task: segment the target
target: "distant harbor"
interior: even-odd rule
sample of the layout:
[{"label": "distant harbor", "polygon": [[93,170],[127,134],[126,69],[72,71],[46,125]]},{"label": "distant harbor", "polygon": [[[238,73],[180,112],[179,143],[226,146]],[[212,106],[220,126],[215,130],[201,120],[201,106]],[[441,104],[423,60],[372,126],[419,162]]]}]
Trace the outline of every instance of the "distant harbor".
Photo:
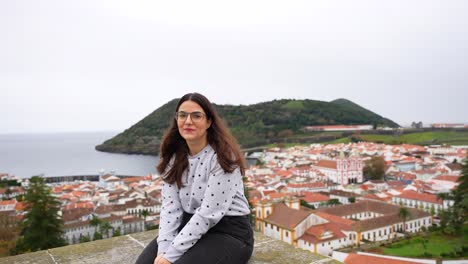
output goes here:
[{"label": "distant harbor", "polygon": [[[98,182],[99,180],[100,175],[72,175],[70,176],[56,176],[44,177],[46,183],[60,183],[64,182],[83,181],[91,181]],[[135,175],[113,175],[115,176],[122,179],[136,177]]]}]

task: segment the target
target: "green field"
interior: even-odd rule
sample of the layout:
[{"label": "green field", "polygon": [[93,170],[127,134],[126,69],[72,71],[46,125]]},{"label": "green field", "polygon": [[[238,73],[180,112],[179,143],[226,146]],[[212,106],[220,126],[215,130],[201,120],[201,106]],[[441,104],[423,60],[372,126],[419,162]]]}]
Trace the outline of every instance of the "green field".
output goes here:
[{"label": "green field", "polygon": [[344,138],[340,138],[332,141],[326,142],[323,143],[325,144],[333,144],[346,143],[350,143],[351,141],[352,140],[348,137],[342,137]]},{"label": "green field", "polygon": [[[455,237],[437,233],[432,233],[427,238],[426,251],[422,243],[423,238],[418,236],[410,239],[397,242],[387,247],[380,248],[382,253],[389,255],[405,257],[430,257],[434,258],[438,257],[449,258],[456,258],[453,252],[457,250],[461,251],[463,246],[468,246],[468,242],[466,237],[460,236]],[[465,249],[463,257],[467,257],[468,253]],[[425,252],[431,254],[425,256]]]},{"label": "green field", "polygon": [[[390,135],[368,134],[357,134],[347,137],[342,137],[343,133],[341,132],[322,132],[300,133],[296,134],[289,138],[287,138],[287,142],[279,143],[273,143],[263,146],[263,148],[278,147],[290,147],[298,145],[304,146],[315,143],[328,144],[349,143],[355,140],[373,142],[393,145],[398,144],[435,145],[441,144],[452,145],[468,145],[468,131],[436,131],[434,132],[422,132],[405,134],[398,136]],[[319,140],[319,139],[324,137],[334,137],[338,139],[324,142]]]},{"label": "green field", "polygon": [[[425,132],[404,134],[400,136],[387,135],[367,134],[363,134],[354,136],[364,141],[376,142],[380,143],[389,144],[413,144],[424,145],[437,144],[460,145],[468,145],[468,132],[448,131],[439,131],[435,132]],[[350,142],[345,140],[348,138],[342,138],[328,143],[333,143]]]}]

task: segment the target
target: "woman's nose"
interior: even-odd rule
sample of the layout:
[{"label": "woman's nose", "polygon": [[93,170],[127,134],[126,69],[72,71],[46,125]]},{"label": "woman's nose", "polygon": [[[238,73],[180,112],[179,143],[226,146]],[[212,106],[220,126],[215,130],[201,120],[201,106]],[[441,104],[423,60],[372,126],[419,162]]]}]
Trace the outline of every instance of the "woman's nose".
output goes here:
[{"label": "woman's nose", "polygon": [[193,123],[192,118],[191,120],[191,115],[189,114],[186,119],[185,122],[185,123],[189,123],[189,124]]}]

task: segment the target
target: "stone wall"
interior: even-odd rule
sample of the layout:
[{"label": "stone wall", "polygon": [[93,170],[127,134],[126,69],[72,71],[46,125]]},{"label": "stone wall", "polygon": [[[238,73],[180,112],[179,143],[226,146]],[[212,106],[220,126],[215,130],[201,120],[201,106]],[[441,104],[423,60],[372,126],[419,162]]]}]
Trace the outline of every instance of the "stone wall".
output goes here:
[{"label": "stone wall", "polygon": [[[49,263],[53,264],[58,263],[85,263],[90,264],[113,263],[134,263],[136,259],[145,246],[157,235],[157,230],[131,234],[113,238],[78,244],[42,251],[3,258],[0,258],[0,264],[6,263],[10,264],[17,263],[25,264],[40,263]],[[279,264],[290,263],[299,264],[322,263],[341,263],[331,259],[294,247],[288,244],[271,238],[255,232],[255,243],[253,256],[249,264]]]}]

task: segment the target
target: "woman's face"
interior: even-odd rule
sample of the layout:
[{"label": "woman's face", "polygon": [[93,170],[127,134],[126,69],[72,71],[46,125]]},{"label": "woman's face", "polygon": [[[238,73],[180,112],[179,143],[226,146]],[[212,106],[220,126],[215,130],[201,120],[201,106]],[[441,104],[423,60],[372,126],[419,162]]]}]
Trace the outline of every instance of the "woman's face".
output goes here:
[{"label": "woman's face", "polygon": [[206,114],[203,109],[200,105],[193,101],[184,101],[180,106],[177,113],[176,113],[178,129],[181,136],[189,143],[202,143],[206,142],[207,138],[207,130],[211,124],[211,120],[207,120]]}]

